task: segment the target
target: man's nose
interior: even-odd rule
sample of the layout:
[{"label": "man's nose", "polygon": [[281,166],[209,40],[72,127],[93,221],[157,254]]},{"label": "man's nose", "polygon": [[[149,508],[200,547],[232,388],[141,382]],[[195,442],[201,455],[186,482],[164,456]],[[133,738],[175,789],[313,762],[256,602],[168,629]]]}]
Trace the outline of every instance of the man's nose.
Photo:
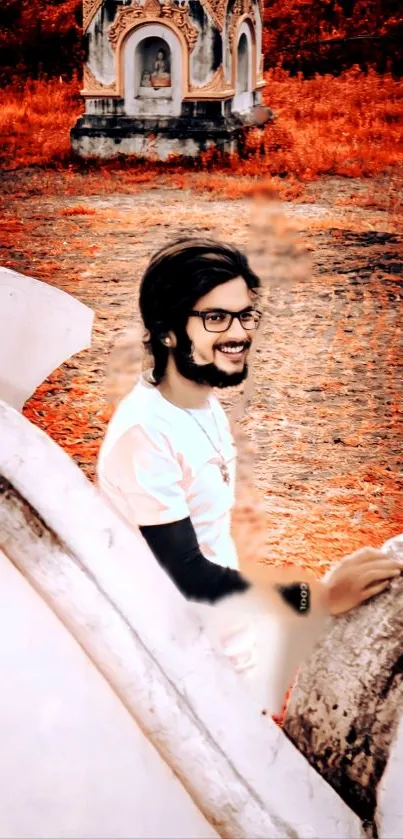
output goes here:
[{"label": "man's nose", "polygon": [[246,329],[245,330],[240,321],[239,318],[234,317],[231,327],[228,331],[228,335],[229,335],[234,339],[238,338],[243,341],[248,334]]}]

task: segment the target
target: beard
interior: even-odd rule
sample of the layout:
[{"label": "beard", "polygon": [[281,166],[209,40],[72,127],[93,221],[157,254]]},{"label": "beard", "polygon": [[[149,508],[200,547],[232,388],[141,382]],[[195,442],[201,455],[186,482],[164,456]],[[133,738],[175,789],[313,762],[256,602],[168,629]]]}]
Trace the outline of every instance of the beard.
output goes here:
[{"label": "beard", "polygon": [[177,346],[171,350],[172,352],[178,372],[185,378],[197,384],[221,389],[230,387],[234,387],[240,384],[247,378],[248,372],[248,365],[245,363],[243,370],[238,372],[228,373],[219,369],[214,363],[202,364],[198,364],[193,360],[192,349],[193,351],[192,343],[187,335],[183,333],[177,336]]}]

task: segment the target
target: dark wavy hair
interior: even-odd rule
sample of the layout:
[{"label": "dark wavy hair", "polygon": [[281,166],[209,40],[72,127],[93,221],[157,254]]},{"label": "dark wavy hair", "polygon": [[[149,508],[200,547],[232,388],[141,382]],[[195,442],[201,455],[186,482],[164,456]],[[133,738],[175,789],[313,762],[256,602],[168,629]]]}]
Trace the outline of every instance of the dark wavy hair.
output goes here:
[{"label": "dark wavy hair", "polygon": [[191,311],[197,300],[217,286],[241,276],[250,290],[255,291],[257,296],[261,283],[259,278],[252,270],[245,255],[238,249],[232,246],[212,239],[190,237],[177,239],[154,254],[141,280],[139,300],[140,310],[144,326],[148,334],[143,344],[154,360],[153,376],[155,384],[159,384],[164,376],[168,359],[168,349],[162,342],[167,333],[172,330],[176,334],[184,330]]}]

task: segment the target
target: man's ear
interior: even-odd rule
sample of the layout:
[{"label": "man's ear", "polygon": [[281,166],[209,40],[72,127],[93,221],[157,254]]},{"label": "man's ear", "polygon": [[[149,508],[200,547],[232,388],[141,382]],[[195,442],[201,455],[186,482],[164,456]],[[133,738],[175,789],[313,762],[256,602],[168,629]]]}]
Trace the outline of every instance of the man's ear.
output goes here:
[{"label": "man's ear", "polygon": [[173,348],[177,346],[177,340],[175,335],[173,331],[170,331],[164,335],[162,339],[162,341],[163,345],[167,347],[169,349]]}]

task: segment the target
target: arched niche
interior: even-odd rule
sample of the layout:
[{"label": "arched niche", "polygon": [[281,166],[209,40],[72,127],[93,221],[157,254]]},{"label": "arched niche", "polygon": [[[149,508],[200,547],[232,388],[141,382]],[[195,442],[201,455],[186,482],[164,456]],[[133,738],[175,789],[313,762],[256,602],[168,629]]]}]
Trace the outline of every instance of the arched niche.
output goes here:
[{"label": "arched niche", "polygon": [[125,112],[129,115],[142,117],[147,116],[178,116],[181,110],[185,58],[183,45],[174,31],[168,26],[157,23],[147,23],[136,28],[128,35],[122,46],[123,91],[125,103]]},{"label": "arched niche", "polygon": [[248,47],[248,41],[246,33],[243,31],[239,39],[237,51],[237,87],[236,92],[237,94],[247,93],[250,88],[249,80],[250,82],[250,60],[251,56]]},{"label": "arched niche", "polygon": [[162,95],[166,98],[172,98],[172,90],[171,67],[172,61],[171,50],[165,39],[154,37],[146,37],[141,40],[136,47],[135,58],[135,77],[134,84],[136,97],[140,97],[147,98],[152,94],[156,96]]},{"label": "arched niche", "polygon": [[233,59],[235,67],[234,78],[236,94],[234,98],[232,107],[233,111],[242,113],[253,106],[253,93],[256,74],[255,65],[256,61],[255,35],[250,20],[244,20],[239,27],[236,40],[236,46],[234,52]]}]

